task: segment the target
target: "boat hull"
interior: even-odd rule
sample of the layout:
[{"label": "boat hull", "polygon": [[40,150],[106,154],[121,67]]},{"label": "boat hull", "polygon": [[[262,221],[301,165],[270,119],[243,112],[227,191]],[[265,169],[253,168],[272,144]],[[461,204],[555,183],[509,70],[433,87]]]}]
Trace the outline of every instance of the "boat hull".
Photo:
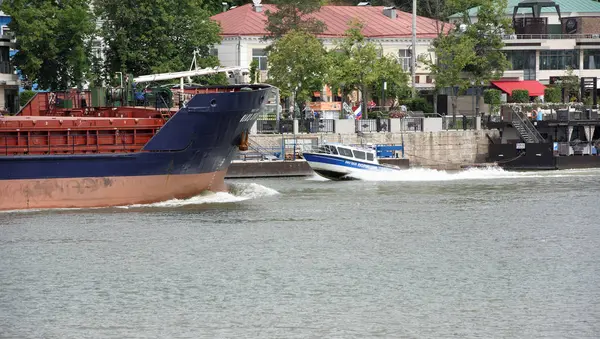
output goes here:
[{"label": "boat hull", "polygon": [[490,144],[489,151],[488,161],[495,162],[499,166],[506,170],[525,171],[556,170],[575,169],[600,168],[600,156],[594,155],[582,155],[560,156],[554,155],[551,143],[542,143],[540,144],[526,144],[524,150],[518,150],[513,144]]},{"label": "boat hull", "polygon": [[274,88],[266,86],[249,91],[203,94],[194,96],[189,103],[170,118],[140,151],[131,153],[18,155],[0,154],[0,210],[10,210],[36,208],[85,208],[150,203],[176,198],[183,199],[196,195],[205,190],[219,191],[225,189],[224,176],[242,141],[242,134],[249,130],[265,107],[266,99]]},{"label": "boat hull", "polygon": [[345,159],[338,157],[328,155],[313,153],[308,153],[304,152],[303,156],[314,172],[321,176],[331,180],[355,180],[360,179],[353,175],[378,172],[392,172],[400,170],[400,168],[386,166],[353,160]]},{"label": "boat hull", "polygon": [[6,210],[57,208],[87,208],[144,204],[175,199],[186,199],[197,195],[204,191],[223,191],[227,189],[224,183],[225,170],[217,172],[181,175],[158,175],[127,177],[97,177],[75,178],[62,178],[26,180],[6,180],[0,181],[0,206]]}]

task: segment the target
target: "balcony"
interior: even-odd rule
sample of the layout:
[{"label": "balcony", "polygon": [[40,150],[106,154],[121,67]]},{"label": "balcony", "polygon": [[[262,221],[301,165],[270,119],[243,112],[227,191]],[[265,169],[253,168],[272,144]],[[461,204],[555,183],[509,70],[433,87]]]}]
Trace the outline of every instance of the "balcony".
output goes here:
[{"label": "balcony", "polygon": [[517,35],[522,34],[541,34],[543,35],[548,33],[548,19],[544,17],[540,18],[530,17],[526,17],[524,18],[515,18],[513,21],[513,27]]}]

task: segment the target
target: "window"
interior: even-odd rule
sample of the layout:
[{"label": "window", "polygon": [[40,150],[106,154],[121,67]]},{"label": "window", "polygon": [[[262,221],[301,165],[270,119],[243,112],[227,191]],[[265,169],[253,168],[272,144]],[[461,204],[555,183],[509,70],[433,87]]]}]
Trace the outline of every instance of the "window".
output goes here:
[{"label": "window", "polygon": [[210,48],[209,51],[209,55],[212,56],[219,58],[218,57],[218,49],[216,48]]},{"label": "window", "polygon": [[575,69],[579,68],[579,50],[540,50],[540,70],[564,70],[569,67]]},{"label": "window", "polygon": [[416,75],[415,76],[415,83],[420,83],[420,76]]},{"label": "window", "polygon": [[346,148],[338,147],[339,154],[343,156],[349,157],[353,157],[352,152],[352,151]]},{"label": "window", "polygon": [[398,60],[401,65],[403,70],[407,72],[411,72],[411,61],[412,55],[411,50],[407,49],[400,49],[399,51],[399,55]]},{"label": "window", "polygon": [[426,76],[426,83],[433,83],[433,81],[432,76]]},{"label": "window", "polygon": [[600,69],[600,50],[584,50],[584,69]]},{"label": "window", "polygon": [[258,61],[258,69],[262,71],[268,70],[267,69],[267,54],[265,50],[263,49],[252,49],[252,59]]},{"label": "window", "polygon": [[335,146],[329,146],[330,150],[331,153],[335,155],[338,155],[338,152]]},{"label": "window", "polygon": [[366,157],[365,152],[361,151],[354,150],[353,153],[354,151],[354,157],[358,159],[362,159],[362,160],[366,159]]},{"label": "window", "polygon": [[511,70],[524,70],[525,63],[526,57],[525,52],[527,51],[519,50],[510,50],[505,52],[506,57],[508,61],[508,69]]},{"label": "window", "polygon": [[367,156],[367,160],[369,161],[373,161],[374,159],[373,153],[368,153],[366,154]]}]

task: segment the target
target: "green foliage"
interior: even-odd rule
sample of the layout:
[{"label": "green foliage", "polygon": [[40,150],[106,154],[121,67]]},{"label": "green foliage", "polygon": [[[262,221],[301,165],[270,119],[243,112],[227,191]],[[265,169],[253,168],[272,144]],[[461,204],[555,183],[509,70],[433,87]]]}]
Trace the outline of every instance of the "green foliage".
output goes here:
[{"label": "green foliage", "polygon": [[[569,67],[565,72],[565,73],[561,78],[561,86],[564,91],[565,97],[565,101],[570,101],[572,102],[577,100],[576,98],[579,94],[580,86],[579,79],[577,75],[575,75],[573,69]],[[575,100],[571,99],[575,96]]]},{"label": "green foliage", "polygon": [[478,0],[479,9],[477,15],[477,22],[468,25],[464,34],[472,38],[475,42],[475,58],[465,67],[465,71],[469,73],[469,77],[477,83],[487,83],[492,79],[499,79],[509,66],[509,62],[502,50],[504,46],[501,35],[512,32],[512,25],[511,21],[505,14],[508,0]]},{"label": "green foliage", "polygon": [[518,103],[526,103],[530,102],[529,90],[513,90],[511,94],[512,100],[513,102]]},{"label": "green foliage", "polygon": [[490,107],[490,112],[494,114],[498,113],[498,108],[499,110],[501,103],[502,105],[501,96],[501,91],[496,89],[488,89],[483,92],[484,98],[484,103],[488,104]]},{"label": "green foliage", "polygon": [[335,48],[329,54],[329,69],[326,80],[335,93],[340,88],[343,94],[353,90],[360,90],[362,94],[363,114],[367,114],[366,104],[367,90],[375,87],[380,94],[383,79],[387,82],[388,90],[386,94],[388,98],[396,98],[406,94],[408,77],[402,68],[392,56],[381,56],[381,50],[379,46],[365,40],[361,32],[362,26],[358,21],[350,22],[350,28],[346,31],[345,38],[337,43]]},{"label": "green foliage", "polygon": [[[220,28],[216,23],[209,19],[211,12],[204,8],[204,0],[138,0],[134,1],[110,0],[96,0],[95,5],[98,15],[105,20],[102,27],[101,34],[107,46],[106,55],[106,68],[109,73],[119,72],[130,73],[136,75],[187,70],[191,63],[194,51],[198,51],[201,57],[197,61],[199,67],[211,67],[219,65],[218,58],[209,55],[210,47],[220,42]],[[203,77],[204,82],[220,81],[224,79],[223,75]]]},{"label": "green foliage", "polygon": [[86,0],[68,0],[63,1],[43,0],[5,0],[0,7],[12,19],[8,27],[16,34],[18,51],[14,58],[15,64],[29,82],[37,82],[41,88],[53,90],[73,88],[81,85],[89,68],[88,42],[92,35],[95,25]]},{"label": "green foliage", "polygon": [[544,91],[544,101],[550,103],[558,103],[562,101],[561,98],[562,92],[560,87],[547,87]]},{"label": "green foliage", "polygon": [[259,64],[257,59],[253,59],[250,65],[249,71],[250,81],[251,84],[256,83],[258,82],[259,69],[258,71]]},{"label": "green foliage", "polygon": [[305,101],[310,99],[312,92],[321,90],[323,86],[324,73],[327,69],[327,64],[326,51],[321,42],[312,34],[302,31],[291,31],[272,45],[268,56],[270,66],[268,72],[269,82],[279,88],[282,97],[288,97],[292,96],[297,103],[302,106]]},{"label": "green foliage", "polygon": [[403,103],[407,106],[408,110],[413,111],[420,111],[426,113],[433,113],[433,105],[426,100],[425,98],[417,97],[418,98],[403,100]]},{"label": "green foliage", "polygon": [[429,69],[436,82],[435,81],[436,90],[446,89],[450,89],[450,94],[452,101],[453,121],[456,117],[458,95],[466,90],[470,86],[470,81],[462,73],[466,66],[472,63],[476,56],[474,49],[476,42],[472,37],[464,34],[457,30],[452,30],[447,34],[441,33],[434,39],[433,44],[436,60],[423,60]]},{"label": "green foliage", "polygon": [[383,82],[386,82],[385,98],[391,100],[402,99],[410,97],[411,94],[409,84],[409,76],[402,68],[395,58],[391,56],[385,56],[380,58],[376,64],[377,68],[377,74],[379,75],[379,79],[372,84],[370,89],[374,95],[380,96],[383,88]]},{"label": "green foliage", "polygon": [[304,31],[314,35],[323,32],[326,27],[323,22],[313,18],[306,17],[306,15],[319,10],[321,5],[321,0],[274,0],[272,1],[277,7],[277,11],[272,12],[268,10],[264,12],[267,16],[267,23],[265,29],[271,33],[271,38],[278,39],[291,31]]},{"label": "green foliage", "polygon": [[20,93],[19,98],[20,107],[24,107],[30,99],[34,97],[36,94],[36,92],[31,90],[24,90],[24,91]]},{"label": "green foliage", "polygon": [[484,103],[490,105],[500,105],[501,103],[501,91],[496,89],[488,89],[483,92],[484,99]]}]

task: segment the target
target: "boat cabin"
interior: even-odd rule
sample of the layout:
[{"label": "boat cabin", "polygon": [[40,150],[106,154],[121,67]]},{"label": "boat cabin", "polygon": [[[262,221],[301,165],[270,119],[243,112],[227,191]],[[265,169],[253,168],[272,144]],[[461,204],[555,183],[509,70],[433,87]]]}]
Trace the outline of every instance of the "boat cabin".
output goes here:
[{"label": "boat cabin", "polygon": [[375,150],[368,149],[362,148],[339,144],[322,144],[318,149],[316,153],[323,154],[334,155],[338,157],[345,158],[353,160],[358,160],[369,163],[378,164]]}]

